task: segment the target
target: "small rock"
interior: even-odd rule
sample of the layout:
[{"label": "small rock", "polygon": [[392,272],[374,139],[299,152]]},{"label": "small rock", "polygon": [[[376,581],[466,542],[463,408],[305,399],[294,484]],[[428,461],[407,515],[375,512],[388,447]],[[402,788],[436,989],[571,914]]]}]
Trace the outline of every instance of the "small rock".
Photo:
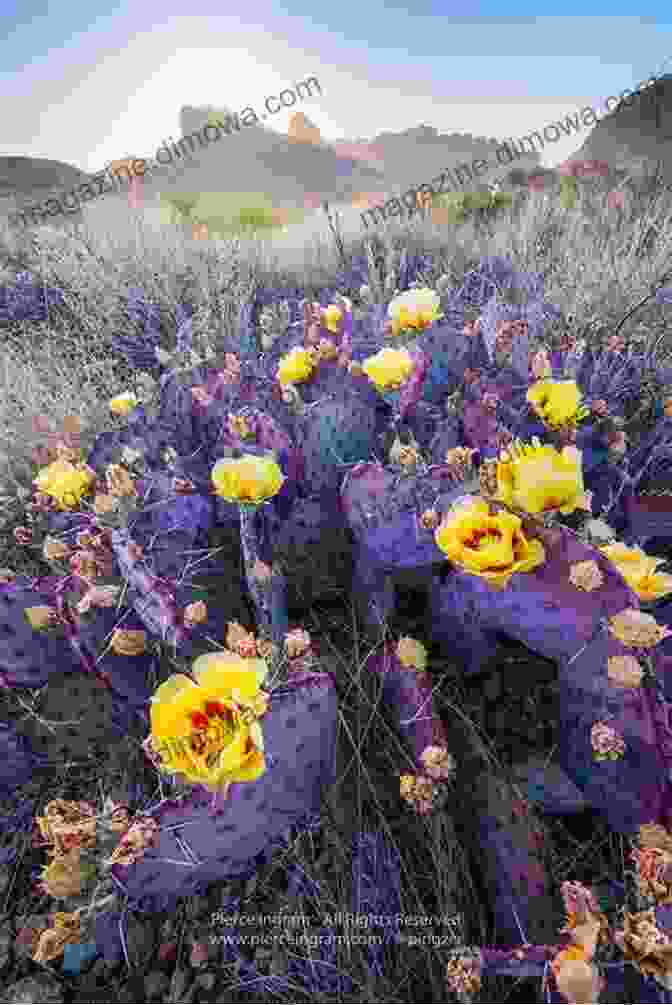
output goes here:
[{"label": "small rock", "polygon": [[0,998],[1,1005],[63,1005],[65,1000],[60,985],[54,980],[44,977],[37,979],[33,977],[29,977],[8,986]]},{"label": "small rock", "polygon": [[168,976],[160,971],[152,971],[145,979],[144,984],[146,995],[149,1000],[162,1001],[170,986],[170,980]]}]

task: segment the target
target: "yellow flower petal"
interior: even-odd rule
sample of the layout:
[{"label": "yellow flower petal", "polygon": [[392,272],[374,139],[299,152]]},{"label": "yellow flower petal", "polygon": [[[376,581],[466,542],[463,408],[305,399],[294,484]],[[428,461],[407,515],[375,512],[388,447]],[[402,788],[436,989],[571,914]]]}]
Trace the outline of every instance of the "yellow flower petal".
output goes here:
[{"label": "yellow flower petal", "polygon": [[191,664],[194,676],[202,687],[225,694],[237,689],[244,700],[253,698],[258,692],[268,673],[267,663],[261,659],[243,659],[234,653],[224,652],[212,652],[199,657]]},{"label": "yellow flower petal", "polygon": [[366,359],[362,364],[362,369],[379,390],[398,388],[411,376],[415,368],[414,360],[407,350],[396,350],[386,347],[381,350],[376,354]]},{"label": "yellow flower petal", "polygon": [[284,484],[285,478],[277,462],[271,458],[247,454],[239,458],[223,458],[214,465],[211,474],[216,493],[231,502],[245,502],[257,504],[275,496]]},{"label": "yellow flower petal", "polygon": [[280,359],[277,372],[277,378],[281,385],[285,385],[307,381],[312,375],[316,366],[316,357],[312,350],[300,347],[296,347]]},{"label": "yellow flower petal", "polygon": [[498,489],[496,498],[508,505],[535,514],[558,510],[564,513],[570,513],[579,508],[585,508],[587,503],[584,490],[581,452],[572,446],[565,446],[560,452],[551,446],[531,446],[517,442],[508,450],[505,459],[500,459],[497,465],[497,477]]},{"label": "yellow flower petal", "polygon": [[528,390],[527,399],[544,423],[552,428],[575,423],[586,414],[586,409],[582,405],[582,394],[576,382],[572,380],[561,381],[547,380],[542,380],[537,382]]}]

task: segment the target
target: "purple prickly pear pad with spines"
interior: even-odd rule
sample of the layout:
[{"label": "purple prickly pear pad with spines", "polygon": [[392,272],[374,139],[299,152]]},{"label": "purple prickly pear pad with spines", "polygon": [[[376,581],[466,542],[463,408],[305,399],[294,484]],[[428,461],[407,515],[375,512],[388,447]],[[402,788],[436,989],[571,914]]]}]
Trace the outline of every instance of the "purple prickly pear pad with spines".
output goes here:
[{"label": "purple prickly pear pad with spines", "polygon": [[[326,789],[335,781],[335,755],[337,708],[336,692],[330,677],[326,674],[319,682],[287,687],[273,693],[269,710],[259,721],[263,732],[267,763],[266,771],[257,781],[233,784],[226,799],[219,797],[213,807],[213,793],[200,786],[194,786],[193,794],[177,805],[164,804],[151,814],[160,826],[158,845],[146,852],[143,859],[129,867],[115,866],[114,872],[131,898],[151,898],[166,895],[187,896],[201,889],[205,883],[244,876],[274,847],[291,828],[303,826],[306,820],[319,812]],[[188,858],[175,835],[182,838],[189,850]]]}]

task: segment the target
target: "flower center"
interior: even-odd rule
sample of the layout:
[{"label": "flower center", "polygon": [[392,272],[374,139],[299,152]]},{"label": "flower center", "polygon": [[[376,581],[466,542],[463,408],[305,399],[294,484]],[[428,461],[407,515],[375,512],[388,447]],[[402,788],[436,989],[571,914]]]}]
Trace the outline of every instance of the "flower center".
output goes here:
[{"label": "flower center", "polygon": [[468,536],[464,539],[464,545],[469,548],[479,550],[485,545],[492,542],[493,539],[498,539],[502,536],[499,531],[493,528],[486,530],[475,530]]},{"label": "flower center", "polygon": [[235,732],[232,712],[219,701],[208,701],[204,705],[202,710],[191,713],[190,718],[192,729],[190,740],[191,749],[199,756],[204,756],[209,759],[218,755],[220,750],[230,742]]}]

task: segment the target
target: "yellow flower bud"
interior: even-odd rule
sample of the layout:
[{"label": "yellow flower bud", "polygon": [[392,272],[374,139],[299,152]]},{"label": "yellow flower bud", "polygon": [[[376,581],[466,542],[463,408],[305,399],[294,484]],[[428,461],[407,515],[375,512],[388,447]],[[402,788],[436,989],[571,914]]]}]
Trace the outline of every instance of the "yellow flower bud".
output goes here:
[{"label": "yellow flower bud", "polygon": [[138,405],[139,401],[135,394],[131,392],[126,392],[116,396],[110,400],[109,405],[110,411],[117,416],[124,417],[128,416]]}]

